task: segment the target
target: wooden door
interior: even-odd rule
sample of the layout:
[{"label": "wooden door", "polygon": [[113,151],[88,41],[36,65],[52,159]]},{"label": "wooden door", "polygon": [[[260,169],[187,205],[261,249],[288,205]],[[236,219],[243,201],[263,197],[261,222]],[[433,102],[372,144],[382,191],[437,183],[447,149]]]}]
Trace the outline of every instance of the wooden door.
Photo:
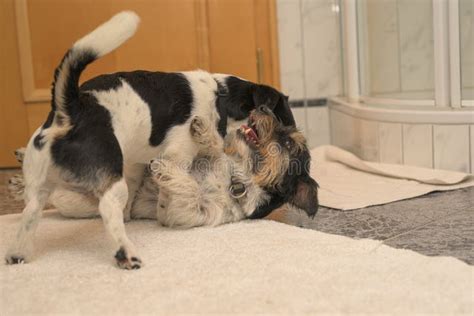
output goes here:
[{"label": "wooden door", "polygon": [[25,145],[29,137],[43,122],[49,110],[50,86],[54,69],[72,43],[121,10],[134,10],[141,18],[141,24],[135,36],[114,52],[93,63],[83,74],[82,81],[103,73],[140,69],[167,71],[180,71],[200,68],[208,71],[233,74],[249,80],[279,87],[278,60],[274,0],[76,0],[0,0],[0,34],[2,41],[0,52],[0,91],[2,98],[0,105],[0,167],[17,166],[12,153],[14,149]]}]

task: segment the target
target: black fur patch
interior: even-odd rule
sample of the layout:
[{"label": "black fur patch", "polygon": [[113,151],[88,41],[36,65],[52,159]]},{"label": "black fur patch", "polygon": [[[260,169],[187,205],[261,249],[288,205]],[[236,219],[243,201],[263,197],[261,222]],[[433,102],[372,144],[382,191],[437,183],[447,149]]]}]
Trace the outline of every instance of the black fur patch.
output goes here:
[{"label": "black fur patch", "polygon": [[[97,54],[91,50],[87,50],[83,49],[79,51],[74,51],[71,48],[65,55],[58,68],[56,68],[54,75],[54,81],[52,87],[52,110],[54,111],[58,108],[54,98],[55,92],[55,84],[63,67],[69,66],[68,76],[65,85],[63,95],[64,99],[66,114],[70,116],[74,116],[75,112],[78,108],[76,103],[79,98],[79,79],[82,72],[86,67],[89,64],[97,58]],[[73,53],[74,55],[74,60],[68,64],[69,63],[63,64],[68,57],[69,59]]]},{"label": "black fur patch", "polygon": [[44,136],[43,136],[40,131],[40,134],[39,134],[34,138],[33,143],[35,148],[39,150],[41,150],[42,149],[44,145],[43,140]]},{"label": "black fur patch", "polygon": [[[34,138],[33,143],[36,149],[40,150],[42,149],[44,145],[43,141],[42,141],[44,137],[41,132]],[[52,124],[54,117],[54,111],[50,111],[48,115],[47,119],[43,125],[42,128],[43,129],[49,128]]]},{"label": "black fur patch", "polygon": [[225,82],[228,90],[228,94],[222,101],[227,116],[236,120],[242,120],[248,117],[250,112],[258,106],[265,104],[269,108],[271,109],[282,123],[287,126],[295,126],[296,124],[292,113],[288,103],[287,97],[275,89],[265,85],[257,84],[237,78],[238,77],[229,76]]},{"label": "black fur patch", "polygon": [[102,185],[106,174],[111,179],[122,177],[123,161],[122,152],[113,130],[110,113],[103,107],[98,104],[94,96],[87,94],[82,94],[77,102],[80,104],[84,104],[71,120],[74,123],[70,131],[64,136],[54,141],[51,148],[51,153],[55,164],[69,171],[76,181],[80,183],[84,181],[89,184],[98,185]]},{"label": "black fur patch", "polygon": [[126,261],[127,259],[126,253],[124,248],[123,247],[119,247],[121,248],[116,252],[115,257],[116,260],[119,261]]},{"label": "black fur patch", "polygon": [[148,105],[150,109],[152,125],[152,132],[149,138],[149,142],[151,146],[158,146],[164,139],[167,131],[170,127],[184,123],[190,116],[193,104],[193,95],[188,81],[182,74],[178,73],[151,72],[145,71],[134,71],[132,72],[122,72],[109,75],[102,75],[91,80],[82,85],[81,90],[107,90],[116,88],[121,85],[121,80],[125,80],[134,90]]},{"label": "black fur patch", "polygon": [[218,88],[217,92],[216,105],[218,113],[220,117],[217,128],[219,133],[223,138],[226,136],[227,132],[227,117],[228,117],[225,100],[229,95],[229,91],[226,87],[216,80],[216,81]]},{"label": "black fur patch", "polygon": [[268,215],[274,210],[281,206],[285,203],[285,199],[282,195],[275,193],[273,193],[269,202],[257,208],[251,215],[246,218],[251,219],[258,219],[266,217]]}]

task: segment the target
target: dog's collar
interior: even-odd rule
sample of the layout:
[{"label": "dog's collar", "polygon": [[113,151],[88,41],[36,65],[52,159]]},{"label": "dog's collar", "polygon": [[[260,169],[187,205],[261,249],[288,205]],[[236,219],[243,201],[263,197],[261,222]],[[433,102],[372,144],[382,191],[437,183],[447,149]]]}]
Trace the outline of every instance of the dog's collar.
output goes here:
[{"label": "dog's collar", "polygon": [[226,101],[224,99],[228,97],[229,93],[229,91],[227,87],[216,79],[213,80],[215,80],[217,85],[216,98],[216,106],[220,119],[218,123],[218,130],[219,134],[224,138],[227,133],[227,110],[226,105],[224,101]]}]

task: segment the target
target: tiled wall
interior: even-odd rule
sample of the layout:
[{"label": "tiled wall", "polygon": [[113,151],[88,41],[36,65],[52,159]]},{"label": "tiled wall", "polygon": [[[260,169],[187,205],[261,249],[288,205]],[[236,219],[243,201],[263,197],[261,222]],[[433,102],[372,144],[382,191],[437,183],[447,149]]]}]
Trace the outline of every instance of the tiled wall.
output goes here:
[{"label": "tiled wall", "polygon": [[460,35],[461,57],[462,86],[464,90],[464,98],[469,99],[474,99],[474,54],[471,53],[474,51],[474,0],[460,0]]},{"label": "tiled wall", "polygon": [[[362,82],[364,89],[364,95],[372,95],[392,97],[432,99],[434,94],[433,9],[433,0],[359,0],[359,43],[362,47],[362,53],[364,64],[363,69],[364,73]],[[474,0],[459,0],[460,16],[460,50],[463,87],[472,99],[474,84],[474,54],[472,54],[474,42]]]},{"label": "tiled wall", "polygon": [[433,22],[432,0],[391,0],[387,1],[375,0],[360,0],[359,5],[360,18],[359,27],[362,33],[359,42],[364,48],[365,77],[366,87],[365,95],[391,94],[427,91],[427,98],[432,97],[434,86]]},{"label": "tiled wall", "polygon": [[388,163],[404,164],[424,167],[459,171],[474,173],[474,125],[444,125],[422,124],[411,124],[380,122],[360,119],[335,110],[330,110],[331,139],[333,144],[350,151],[365,160]]},{"label": "tiled wall", "polygon": [[[318,99],[341,94],[342,86],[341,58],[339,22],[337,0],[277,0],[280,65],[280,73],[283,92],[290,96],[290,100]],[[327,106],[321,107],[295,107],[293,111],[300,129],[304,131],[311,147],[329,143],[329,124]]]}]

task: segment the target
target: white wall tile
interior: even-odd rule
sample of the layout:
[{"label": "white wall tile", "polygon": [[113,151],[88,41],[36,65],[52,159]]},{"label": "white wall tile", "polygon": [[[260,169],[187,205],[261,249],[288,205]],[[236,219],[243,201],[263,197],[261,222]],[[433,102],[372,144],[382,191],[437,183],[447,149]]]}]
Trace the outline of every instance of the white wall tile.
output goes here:
[{"label": "white wall tile", "polygon": [[378,162],[379,160],[378,128],[378,122],[371,121],[358,119],[354,118],[355,120],[356,127],[355,131],[356,135],[356,146],[353,152],[360,158],[364,160]]},{"label": "white wall tile", "polygon": [[339,23],[339,15],[332,10],[334,4],[334,0],[302,0],[302,11],[304,40],[303,44],[304,50],[304,62],[306,93],[307,98],[318,98],[337,95],[341,94],[342,90],[341,65],[341,57]]},{"label": "white wall tile", "polygon": [[378,123],[372,121],[362,120],[331,109],[329,113],[330,117],[331,143],[332,144],[351,152],[361,159],[371,161],[379,161],[378,140]]},{"label": "white wall tile", "polygon": [[307,108],[307,115],[308,119],[307,132],[308,144],[309,148],[312,148],[323,145],[326,145],[330,143],[329,122],[329,115],[328,106],[322,107],[311,107]]},{"label": "white wall tile", "polygon": [[310,149],[318,146],[325,145],[330,143],[329,122],[329,118],[328,109],[325,105],[324,107],[310,107],[306,109],[302,107],[292,108],[292,111],[296,121],[297,127],[304,133],[308,143],[308,146]]},{"label": "white wall tile", "polygon": [[418,125],[412,124],[403,124],[403,155],[404,164],[432,168],[433,166],[432,130],[432,126],[423,124]]},{"label": "white wall tile", "polygon": [[347,115],[343,113],[330,109],[329,111],[331,138],[331,144],[332,144],[346,150],[353,152],[355,147],[356,141],[355,127],[356,123],[353,117]]},{"label": "white wall tile", "polygon": [[277,12],[279,43],[281,84],[283,92],[289,95],[291,100],[300,100],[305,98],[319,98],[342,94],[342,82],[340,36],[339,18],[338,13],[333,11],[334,0],[277,0]]},{"label": "white wall tile", "polygon": [[400,73],[398,35],[397,5],[395,1],[379,0],[372,0],[370,1],[365,1],[366,5],[366,21],[361,21],[362,27],[367,28],[367,49],[363,50],[367,53],[364,60],[369,63],[370,89],[369,94],[396,92],[400,91]]},{"label": "white wall tile", "polygon": [[[460,27],[461,65],[462,85],[463,89],[467,89],[471,88],[471,92],[474,85],[474,1],[470,0],[459,0],[460,18]],[[465,99],[468,99],[466,90],[463,94]]]},{"label": "white wall tile", "polygon": [[296,122],[297,128],[305,133],[306,133],[306,123],[305,125],[306,117],[305,119],[306,114],[305,109],[302,107],[296,107],[291,109]]},{"label": "white wall tile", "polygon": [[474,125],[470,125],[470,163],[470,173],[474,174]]},{"label": "white wall tile", "polygon": [[433,34],[433,21],[432,0],[397,0],[399,37],[401,84],[401,91],[412,91],[429,90],[433,91],[434,87],[434,57]]},{"label": "white wall tile", "polygon": [[379,142],[380,162],[386,163],[403,164],[403,156],[402,131],[402,125],[397,123],[385,123],[381,122],[379,125]]},{"label": "white wall tile", "polygon": [[465,125],[453,125],[449,126],[445,125],[433,125],[434,149],[434,168],[439,169],[454,170],[464,172],[469,172],[469,159],[470,161],[469,152],[469,126]]},{"label": "white wall tile", "polygon": [[280,74],[281,86],[284,93],[290,96],[291,100],[304,99],[304,84],[301,33],[300,12],[299,1],[289,0],[277,0],[277,17],[279,44],[280,68]]}]

